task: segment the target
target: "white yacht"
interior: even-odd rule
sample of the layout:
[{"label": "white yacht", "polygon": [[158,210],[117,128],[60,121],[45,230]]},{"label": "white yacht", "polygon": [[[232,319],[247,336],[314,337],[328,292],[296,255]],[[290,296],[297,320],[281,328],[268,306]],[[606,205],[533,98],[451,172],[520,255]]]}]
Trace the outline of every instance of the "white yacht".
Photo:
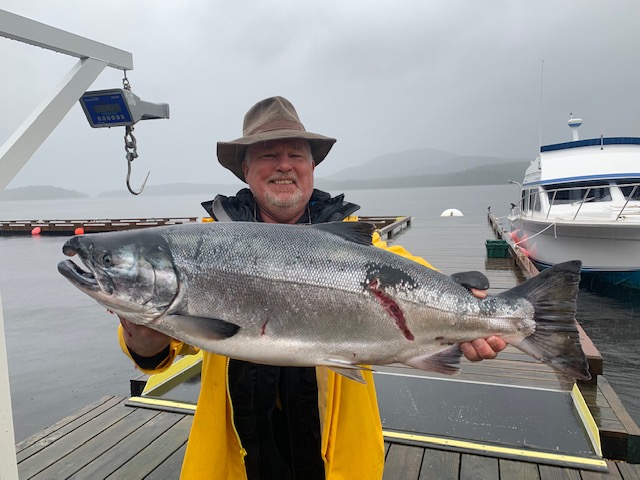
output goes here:
[{"label": "white yacht", "polygon": [[529,258],[543,268],[567,260],[580,259],[583,263],[583,273],[596,275],[600,280],[640,289],[640,137],[617,137],[580,140],[578,134],[582,119],[570,117],[568,124],[573,132],[573,141],[541,147],[540,153],[527,169],[521,187],[521,198],[518,204],[513,206],[510,217],[511,236]]}]

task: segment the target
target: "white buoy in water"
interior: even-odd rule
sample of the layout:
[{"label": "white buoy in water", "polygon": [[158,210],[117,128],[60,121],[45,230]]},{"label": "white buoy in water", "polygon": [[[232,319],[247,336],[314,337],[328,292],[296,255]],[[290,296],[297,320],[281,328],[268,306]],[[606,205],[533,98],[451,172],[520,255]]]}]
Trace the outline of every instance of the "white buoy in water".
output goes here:
[{"label": "white buoy in water", "polygon": [[451,208],[452,209],[448,209],[442,212],[441,217],[452,216],[463,216],[463,214],[460,210]]}]

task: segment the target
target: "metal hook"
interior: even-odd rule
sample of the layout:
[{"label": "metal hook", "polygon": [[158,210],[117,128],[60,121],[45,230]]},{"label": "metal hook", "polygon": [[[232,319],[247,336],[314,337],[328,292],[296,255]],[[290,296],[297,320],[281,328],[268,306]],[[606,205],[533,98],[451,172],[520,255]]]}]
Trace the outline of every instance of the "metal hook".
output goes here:
[{"label": "metal hook", "polygon": [[126,184],[129,192],[135,195],[139,195],[143,190],[149,177],[150,171],[147,174],[140,188],[137,192],[132,189],[130,184],[131,168],[131,164],[134,159],[138,157],[137,150],[137,144],[135,136],[133,134],[134,127],[131,124],[125,127],[125,147],[127,163],[128,173],[127,171]]},{"label": "metal hook", "polygon": [[130,184],[131,168],[131,164],[132,160],[127,159],[127,163],[128,169],[126,180],[126,184],[128,189],[131,194],[135,195],[139,195],[143,191],[150,174],[150,170],[147,174],[140,188],[137,192],[132,189]]}]

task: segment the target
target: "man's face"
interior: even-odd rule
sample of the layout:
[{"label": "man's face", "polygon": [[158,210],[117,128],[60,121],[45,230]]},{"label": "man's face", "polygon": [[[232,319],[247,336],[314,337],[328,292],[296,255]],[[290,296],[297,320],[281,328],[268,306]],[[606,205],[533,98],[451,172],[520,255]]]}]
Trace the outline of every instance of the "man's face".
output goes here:
[{"label": "man's face", "polygon": [[245,178],[253,194],[264,221],[270,223],[294,223],[304,213],[313,190],[313,173],[315,166],[308,142],[299,138],[289,140],[279,140],[250,145],[248,153],[248,161],[243,162],[242,166]]}]

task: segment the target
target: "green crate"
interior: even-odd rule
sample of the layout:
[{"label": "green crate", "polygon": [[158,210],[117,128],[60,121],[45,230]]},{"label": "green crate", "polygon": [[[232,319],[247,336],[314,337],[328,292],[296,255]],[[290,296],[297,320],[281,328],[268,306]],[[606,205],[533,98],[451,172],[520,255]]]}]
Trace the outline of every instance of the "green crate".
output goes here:
[{"label": "green crate", "polygon": [[490,258],[508,258],[509,254],[509,246],[505,240],[486,240],[486,244],[487,256]]}]

